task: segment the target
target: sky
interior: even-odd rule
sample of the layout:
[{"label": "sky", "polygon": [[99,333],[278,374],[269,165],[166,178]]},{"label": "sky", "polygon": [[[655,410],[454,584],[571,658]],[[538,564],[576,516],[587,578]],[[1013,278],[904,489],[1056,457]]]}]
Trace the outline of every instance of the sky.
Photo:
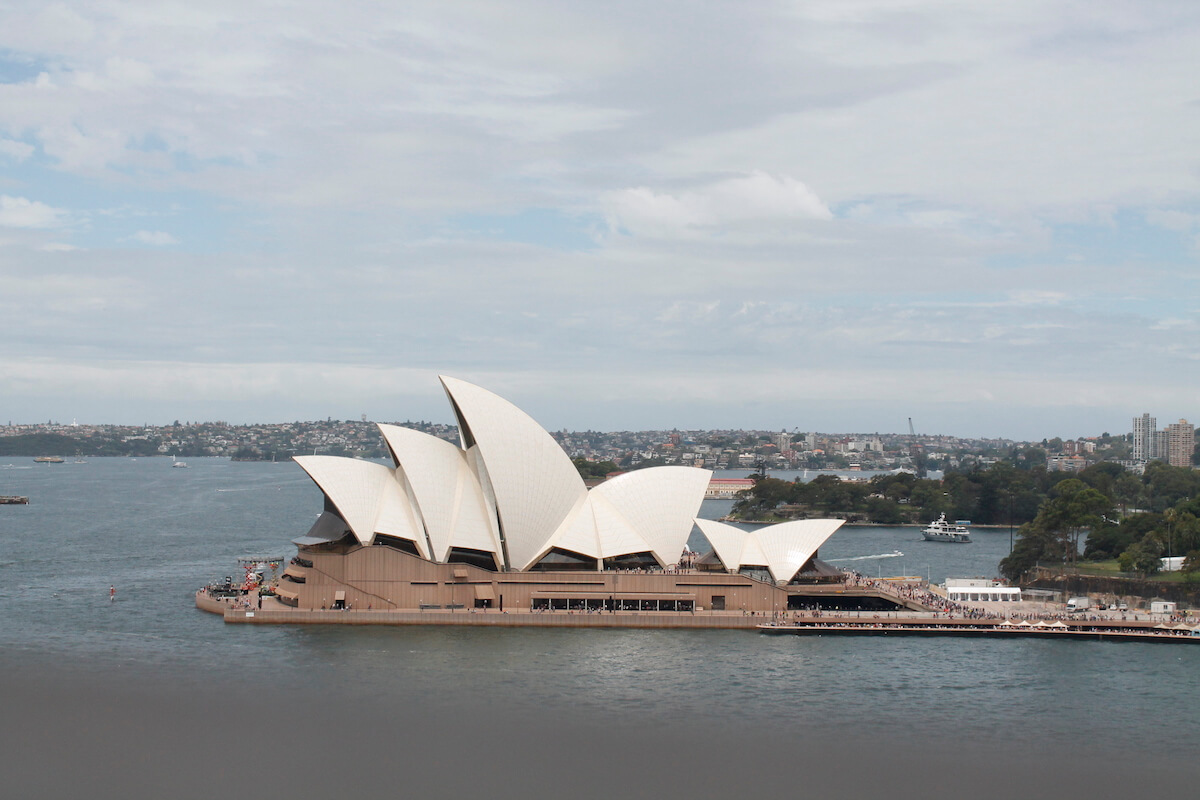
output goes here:
[{"label": "sky", "polygon": [[267,422],[313,419],[453,420],[436,375],[453,375],[501,393],[551,430],[742,429],[906,432],[910,416],[917,432],[1022,439],[1128,432],[1133,415],[1200,419],[1200,5],[1189,0],[967,3],[926,0],[773,2],[359,2],[32,2],[0,0],[0,422],[167,423],[177,419]]}]

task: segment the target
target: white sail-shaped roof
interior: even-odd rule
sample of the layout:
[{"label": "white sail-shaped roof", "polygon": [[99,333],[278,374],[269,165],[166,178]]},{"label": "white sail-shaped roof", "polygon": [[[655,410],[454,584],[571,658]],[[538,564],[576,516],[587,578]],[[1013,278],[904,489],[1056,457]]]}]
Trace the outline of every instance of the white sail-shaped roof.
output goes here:
[{"label": "white sail-shaped roof", "polygon": [[742,556],[748,532],[740,528],[711,520],[696,518],[695,522],[709,542],[717,556],[728,570],[735,572],[742,566]]},{"label": "white sail-shaped roof", "polygon": [[741,566],[754,566],[769,567],[769,561],[757,537],[749,533],[745,538],[742,544],[740,563]]},{"label": "white sail-shaped roof", "polygon": [[835,519],[811,519],[786,522],[764,527],[753,533],[760,544],[766,557],[768,566],[777,581],[790,581],[803,566],[845,521]]},{"label": "white sail-shaped roof", "polygon": [[[711,471],[690,467],[657,467],[622,474],[593,488],[590,493],[594,502],[608,506],[619,515],[621,524],[611,519],[599,528],[603,558],[649,550],[664,568],[678,562],[693,526],[693,519],[698,512],[711,477]],[[602,520],[597,506],[597,523]]]},{"label": "white sail-shaped roof", "polygon": [[552,548],[556,547],[597,559],[601,557],[601,544],[596,517],[596,510],[593,494],[589,493],[579,499],[577,506],[568,516],[556,534],[547,541],[535,559],[535,563]]},{"label": "white sail-shaped roof", "polygon": [[398,477],[410,487],[431,546],[434,560],[444,561],[451,547],[460,547],[494,553],[499,564],[500,548],[494,522],[479,483],[467,462],[466,454],[454,444],[416,430],[393,425],[379,424],[380,429],[398,464]]},{"label": "white sail-shaped roof", "polygon": [[[325,456],[301,456],[294,459],[310,474],[362,545],[371,544],[378,533],[414,541],[422,557],[445,562],[454,547],[493,553],[498,564],[524,570],[555,547],[599,560],[649,551],[664,567],[676,563],[683,550],[712,473],[689,467],[653,468],[621,475],[588,492],[573,463],[554,439],[523,411],[488,390],[447,376],[442,381],[459,423],[462,447],[411,429],[392,425],[378,426],[396,461],[395,469],[356,459]],[[751,545],[739,538],[735,552],[721,552],[725,563],[753,563],[742,557],[765,559],[757,540]]]},{"label": "white sail-shaped roof", "polygon": [[464,447],[477,446],[493,491],[500,529],[509,565],[519,569],[528,568],[544,550],[546,544],[568,518],[587,491],[573,463],[554,439],[530,417],[511,403],[484,389],[454,378],[440,377],[458,418]]},{"label": "white sail-shaped roof", "polygon": [[370,544],[377,532],[414,541],[420,553],[428,559],[428,551],[423,533],[418,527],[407,497],[391,468],[372,462],[332,456],[297,456],[294,460],[304,469],[335,506],[361,544]]},{"label": "white sail-shaped roof", "polygon": [[621,555],[653,551],[653,546],[641,530],[631,523],[623,508],[613,502],[613,498],[599,491],[597,486],[590,493],[590,499],[596,523],[600,554],[603,558],[610,558]]},{"label": "white sail-shaped roof", "polygon": [[800,520],[778,524],[754,530],[746,530],[715,521],[697,519],[696,523],[704,534],[727,569],[735,572],[744,565],[766,566],[775,580],[781,582],[789,582],[826,540],[843,524],[842,520],[824,519]]}]

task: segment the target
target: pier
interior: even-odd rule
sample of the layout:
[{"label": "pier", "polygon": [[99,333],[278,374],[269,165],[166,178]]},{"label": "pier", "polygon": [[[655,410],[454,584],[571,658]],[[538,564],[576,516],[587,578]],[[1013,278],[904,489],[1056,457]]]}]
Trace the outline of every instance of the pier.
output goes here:
[{"label": "pier", "polygon": [[855,611],[781,612],[776,613],[702,610],[668,612],[587,610],[583,611],[514,609],[510,611],[439,606],[420,609],[295,609],[270,596],[259,598],[214,597],[201,589],[195,597],[197,609],[221,615],[228,624],[276,624],[516,627],[756,630],[767,635],[894,636],[933,636],[1010,638],[1027,637],[1081,640],[1180,642],[1200,644],[1200,626],[1149,619],[1062,619],[1049,615],[1041,619],[977,617],[908,609],[888,612]]},{"label": "pier", "polygon": [[1008,638],[1020,637],[1051,638],[1061,640],[1090,640],[1200,643],[1200,627],[1176,624],[1108,620],[1052,621],[1040,620],[1032,623],[1027,621],[938,618],[873,619],[825,617],[820,619],[811,618],[760,624],[755,627],[762,633],[773,635],[860,636],[934,636]]}]

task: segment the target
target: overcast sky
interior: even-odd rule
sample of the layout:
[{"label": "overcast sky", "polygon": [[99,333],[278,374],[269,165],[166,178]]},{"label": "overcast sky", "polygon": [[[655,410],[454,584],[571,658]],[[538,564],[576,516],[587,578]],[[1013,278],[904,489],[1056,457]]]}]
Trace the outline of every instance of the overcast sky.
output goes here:
[{"label": "overcast sky", "polygon": [[338,418],[453,420],[435,375],[450,374],[498,391],[552,429],[743,428],[902,432],[912,416],[917,432],[1041,439],[1129,431],[1131,417],[1149,410],[1161,425],[1200,411],[1200,2],[1054,2],[558,2],[29,2],[0,1],[0,422],[170,422],[175,419],[262,422]]}]

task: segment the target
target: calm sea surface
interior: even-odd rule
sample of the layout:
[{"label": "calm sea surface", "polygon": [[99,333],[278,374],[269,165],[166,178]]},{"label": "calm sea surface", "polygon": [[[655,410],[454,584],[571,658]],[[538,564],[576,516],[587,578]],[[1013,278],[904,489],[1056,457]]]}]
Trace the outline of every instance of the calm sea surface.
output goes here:
[{"label": "calm sea surface", "polygon": [[[289,540],[304,533],[321,510],[321,494],[294,463],[235,463],[219,459],[188,459],[189,469],[173,469],[167,459],[91,459],[85,464],[33,465],[30,459],[0,458],[0,493],[29,495],[29,506],[0,506],[0,649],[11,664],[48,662],[94,673],[148,672],[184,688],[227,683],[299,692],[334,686],[348,698],[439,697],[455,707],[480,708],[499,701],[535,712],[549,708],[586,718],[634,711],[647,724],[669,726],[682,715],[713,724],[800,732],[827,724],[850,748],[929,737],[932,748],[1028,744],[1031,756],[1050,747],[1164,759],[1194,779],[1200,724],[1200,646],[1121,643],[860,638],[853,639],[768,637],[746,632],[524,630],[231,626],[192,607],[192,592],[207,581],[235,572],[237,555],[293,555]],[[872,575],[991,576],[1010,545],[1008,530],[976,530],[970,545],[926,543],[915,528],[842,528],[821,551],[821,558]],[[707,501],[701,515],[715,518],[728,511],[729,501]],[[697,533],[692,547],[706,549]]]}]

